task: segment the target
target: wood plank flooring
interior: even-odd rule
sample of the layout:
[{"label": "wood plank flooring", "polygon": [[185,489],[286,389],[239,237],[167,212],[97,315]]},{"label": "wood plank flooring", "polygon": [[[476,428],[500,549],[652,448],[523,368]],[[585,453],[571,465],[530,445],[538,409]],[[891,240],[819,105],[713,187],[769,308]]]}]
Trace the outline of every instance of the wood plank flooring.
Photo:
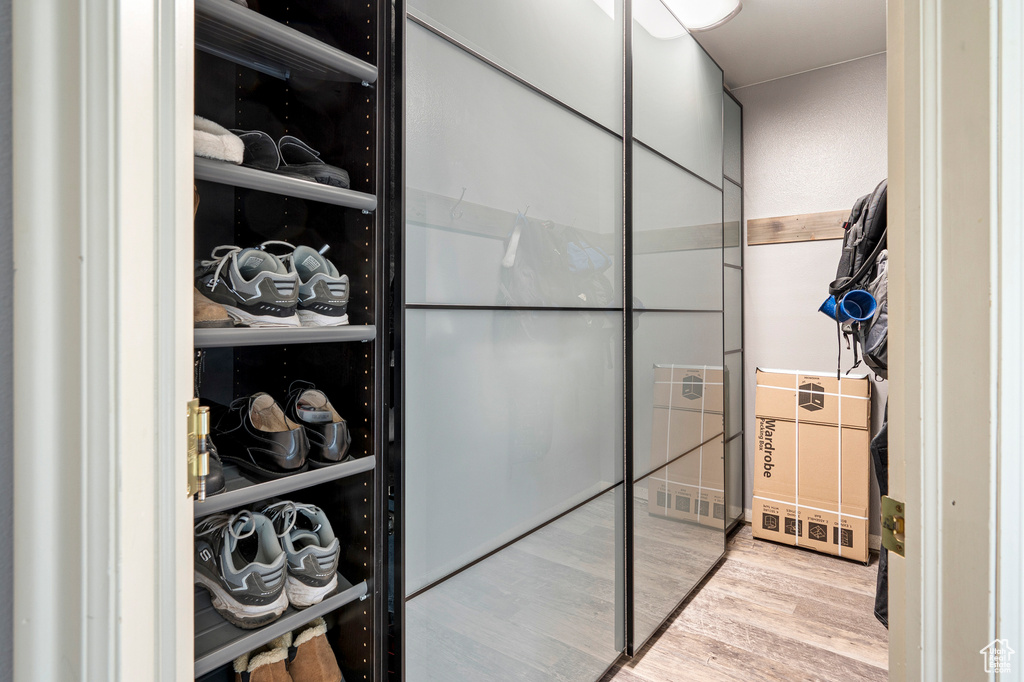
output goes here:
[{"label": "wood plank flooring", "polygon": [[746,525],[730,539],[725,560],[678,614],[656,634],[638,656],[615,667],[603,682],[716,682],[720,681],[837,682],[888,680],[888,633],[872,614],[878,556],[867,566],[803,550],[752,539],[750,527]]}]

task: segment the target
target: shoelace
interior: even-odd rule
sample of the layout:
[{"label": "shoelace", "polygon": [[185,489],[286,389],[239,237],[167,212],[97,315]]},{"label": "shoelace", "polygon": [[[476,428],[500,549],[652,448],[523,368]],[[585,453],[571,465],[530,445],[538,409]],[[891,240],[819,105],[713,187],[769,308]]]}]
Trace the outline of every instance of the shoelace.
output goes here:
[{"label": "shoelace", "polygon": [[232,245],[222,245],[215,247],[211,253],[212,260],[205,260],[200,262],[201,266],[208,267],[216,264],[213,279],[206,285],[212,290],[219,281],[221,272],[232,256],[241,252],[243,248]]},{"label": "shoelace", "polygon": [[289,501],[282,501],[268,506],[263,510],[263,514],[269,518],[275,525],[275,530],[279,519],[283,525],[283,530],[277,534],[279,538],[284,538],[294,527],[297,520],[299,511],[303,511],[313,516],[320,510],[314,505]]},{"label": "shoelace", "polygon": [[[225,526],[234,543],[251,536],[255,533],[256,527],[252,512],[248,510],[243,510],[231,515],[225,513],[217,514],[206,517],[194,525],[194,532],[197,537],[214,534],[223,531]],[[244,527],[249,526],[248,531],[240,531],[235,527]]]},{"label": "shoelace", "polygon": [[[270,253],[280,259],[287,267],[292,260],[293,254],[296,248],[294,245],[288,242],[279,240],[269,240],[261,243],[258,247],[261,250]],[[282,246],[289,250],[287,253],[280,255],[275,254],[267,250],[267,246]]]}]

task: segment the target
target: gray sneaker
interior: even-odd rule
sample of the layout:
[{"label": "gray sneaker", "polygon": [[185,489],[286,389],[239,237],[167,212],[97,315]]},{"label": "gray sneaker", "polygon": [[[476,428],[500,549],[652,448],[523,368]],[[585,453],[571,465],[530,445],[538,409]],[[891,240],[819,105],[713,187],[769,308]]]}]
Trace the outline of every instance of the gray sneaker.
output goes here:
[{"label": "gray sneaker", "polygon": [[227,313],[238,324],[253,327],[299,327],[300,323],[296,313],[299,290],[298,276],[287,268],[277,256],[259,249],[226,245],[217,247],[211,253],[212,259],[198,262],[195,272],[196,287],[205,297],[224,306]]},{"label": "gray sneaker", "polygon": [[323,511],[314,505],[285,501],[272,504],[263,509],[262,513],[272,520],[287,556],[288,572],[285,589],[289,602],[296,608],[304,608],[319,603],[338,588],[337,574],[340,550],[340,543],[333,533],[331,525]]},{"label": "gray sneaker", "polygon": [[310,327],[347,325],[349,321],[347,310],[350,289],[348,275],[340,274],[336,266],[317,251],[307,246],[299,246],[286,259],[290,261],[300,279],[299,296],[297,312],[302,326]]},{"label": "gray sneaker", "polygon": [[213,608],[229,622],[241,628],[250,629],[261,627],[279,618],[288,607],[288,598],[285,591],[287,561],[273,525],[264,515],[242,510],[234,515],[219,514],[206,517],[195,524],[194,583],[209,591]]}]

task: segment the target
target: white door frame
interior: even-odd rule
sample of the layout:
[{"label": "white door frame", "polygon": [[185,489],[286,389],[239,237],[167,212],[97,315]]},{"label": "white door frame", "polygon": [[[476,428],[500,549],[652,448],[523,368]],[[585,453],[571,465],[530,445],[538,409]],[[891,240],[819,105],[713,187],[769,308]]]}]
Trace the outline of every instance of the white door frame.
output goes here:
[{"label": "white door frame", "polygon": [[[184,405],[191,388],[191,151],[193,8],[192,0],[13,0],[15,545],[15,680],[192,680],[191,502],[184,495]],[[1024,669],[1021,590],[1024,469],[1021,464],[1024,349],[1024,242],[1020,236],[1024,171],[1022,11],[1017,0],[889,0],[890,117],[891,394],[890,494],[908,502],[907,559],[891,558],[891,680],[964,680],[984,677],[979,649],[998,635],[1018,649],[1017,671]]]},{"label": "white door frame", "polygon": [[191,0],[13,0],[14,338],[14,616],[14,680],[192,680],[191,501],[185,497],[185,403],[191,395],[191,259],[193,7]]},{"label": "white door frame", "polygon": [[1017,652],[1014,673],[1024,670],[1024,642],[1021,638],[1022,508],[1021,426],[1024,334],[1022,330],[1024,247],[1021,237],[1023,157],[1021,123],[1024,25],[1019,0],[889,0],[889,109],[890,387],[890,495],[907,503],[906,560],[890,555],[890,680],[988,680],[980,650],[996,638],[1006,638]]}]

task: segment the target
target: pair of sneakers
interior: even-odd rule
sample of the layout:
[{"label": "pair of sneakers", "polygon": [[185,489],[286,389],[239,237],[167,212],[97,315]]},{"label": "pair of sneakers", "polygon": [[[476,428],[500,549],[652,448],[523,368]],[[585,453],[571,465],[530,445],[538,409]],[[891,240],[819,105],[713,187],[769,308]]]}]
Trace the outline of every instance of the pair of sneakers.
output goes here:
[{"label": "pair of sneakers", "polygon": [[235,682],[343,682],[343,677],[333,651],[327,640],[327,625],[324,618],[317,618],[301,628],[277,638],[261,648],[238,657],[233,663]]},{"label": "pair of sneakers", "polygon": [[260,392],[234,400],[228,408],[218,407],[220,414],[216,427],[219,454],[224,462],[234,464],[255,478],[263,480],[279,478],[314,468],[321,468],[345,461],[353,439],[346,421],[331,404],[325,393],[307,381],[294,381],[289,388],[288,401],[284,410],[269,393]]},{"label": "pair of sneakers", "polygon": [[317,604],[336,590],[340,545],[324,512],[314,505],[283,501],[267,505],[258,511],[243,510],[233,514],[216,514],[201,519],[194,526],[194,582],[209,592],[213,608],[230,623],[244,629],[253,629],[269,624],[281,616],[290,605],[299,609]]},{"label": "pair of sneakers", "polygon": [[[338,271],[337,267],[321,253],[307,246],[296,246],[284,241],[267,241],[257,247],[244,248],[234,245],[222,245],[213,249],[210,259],[197,262],[194,273],[196,289],[209,300],[222,305],[235,324],[253,327],[314,327],[348,325],[349,278]],[[267,246],[280,246],[288,251],[280,257],[267,250]]]}]

